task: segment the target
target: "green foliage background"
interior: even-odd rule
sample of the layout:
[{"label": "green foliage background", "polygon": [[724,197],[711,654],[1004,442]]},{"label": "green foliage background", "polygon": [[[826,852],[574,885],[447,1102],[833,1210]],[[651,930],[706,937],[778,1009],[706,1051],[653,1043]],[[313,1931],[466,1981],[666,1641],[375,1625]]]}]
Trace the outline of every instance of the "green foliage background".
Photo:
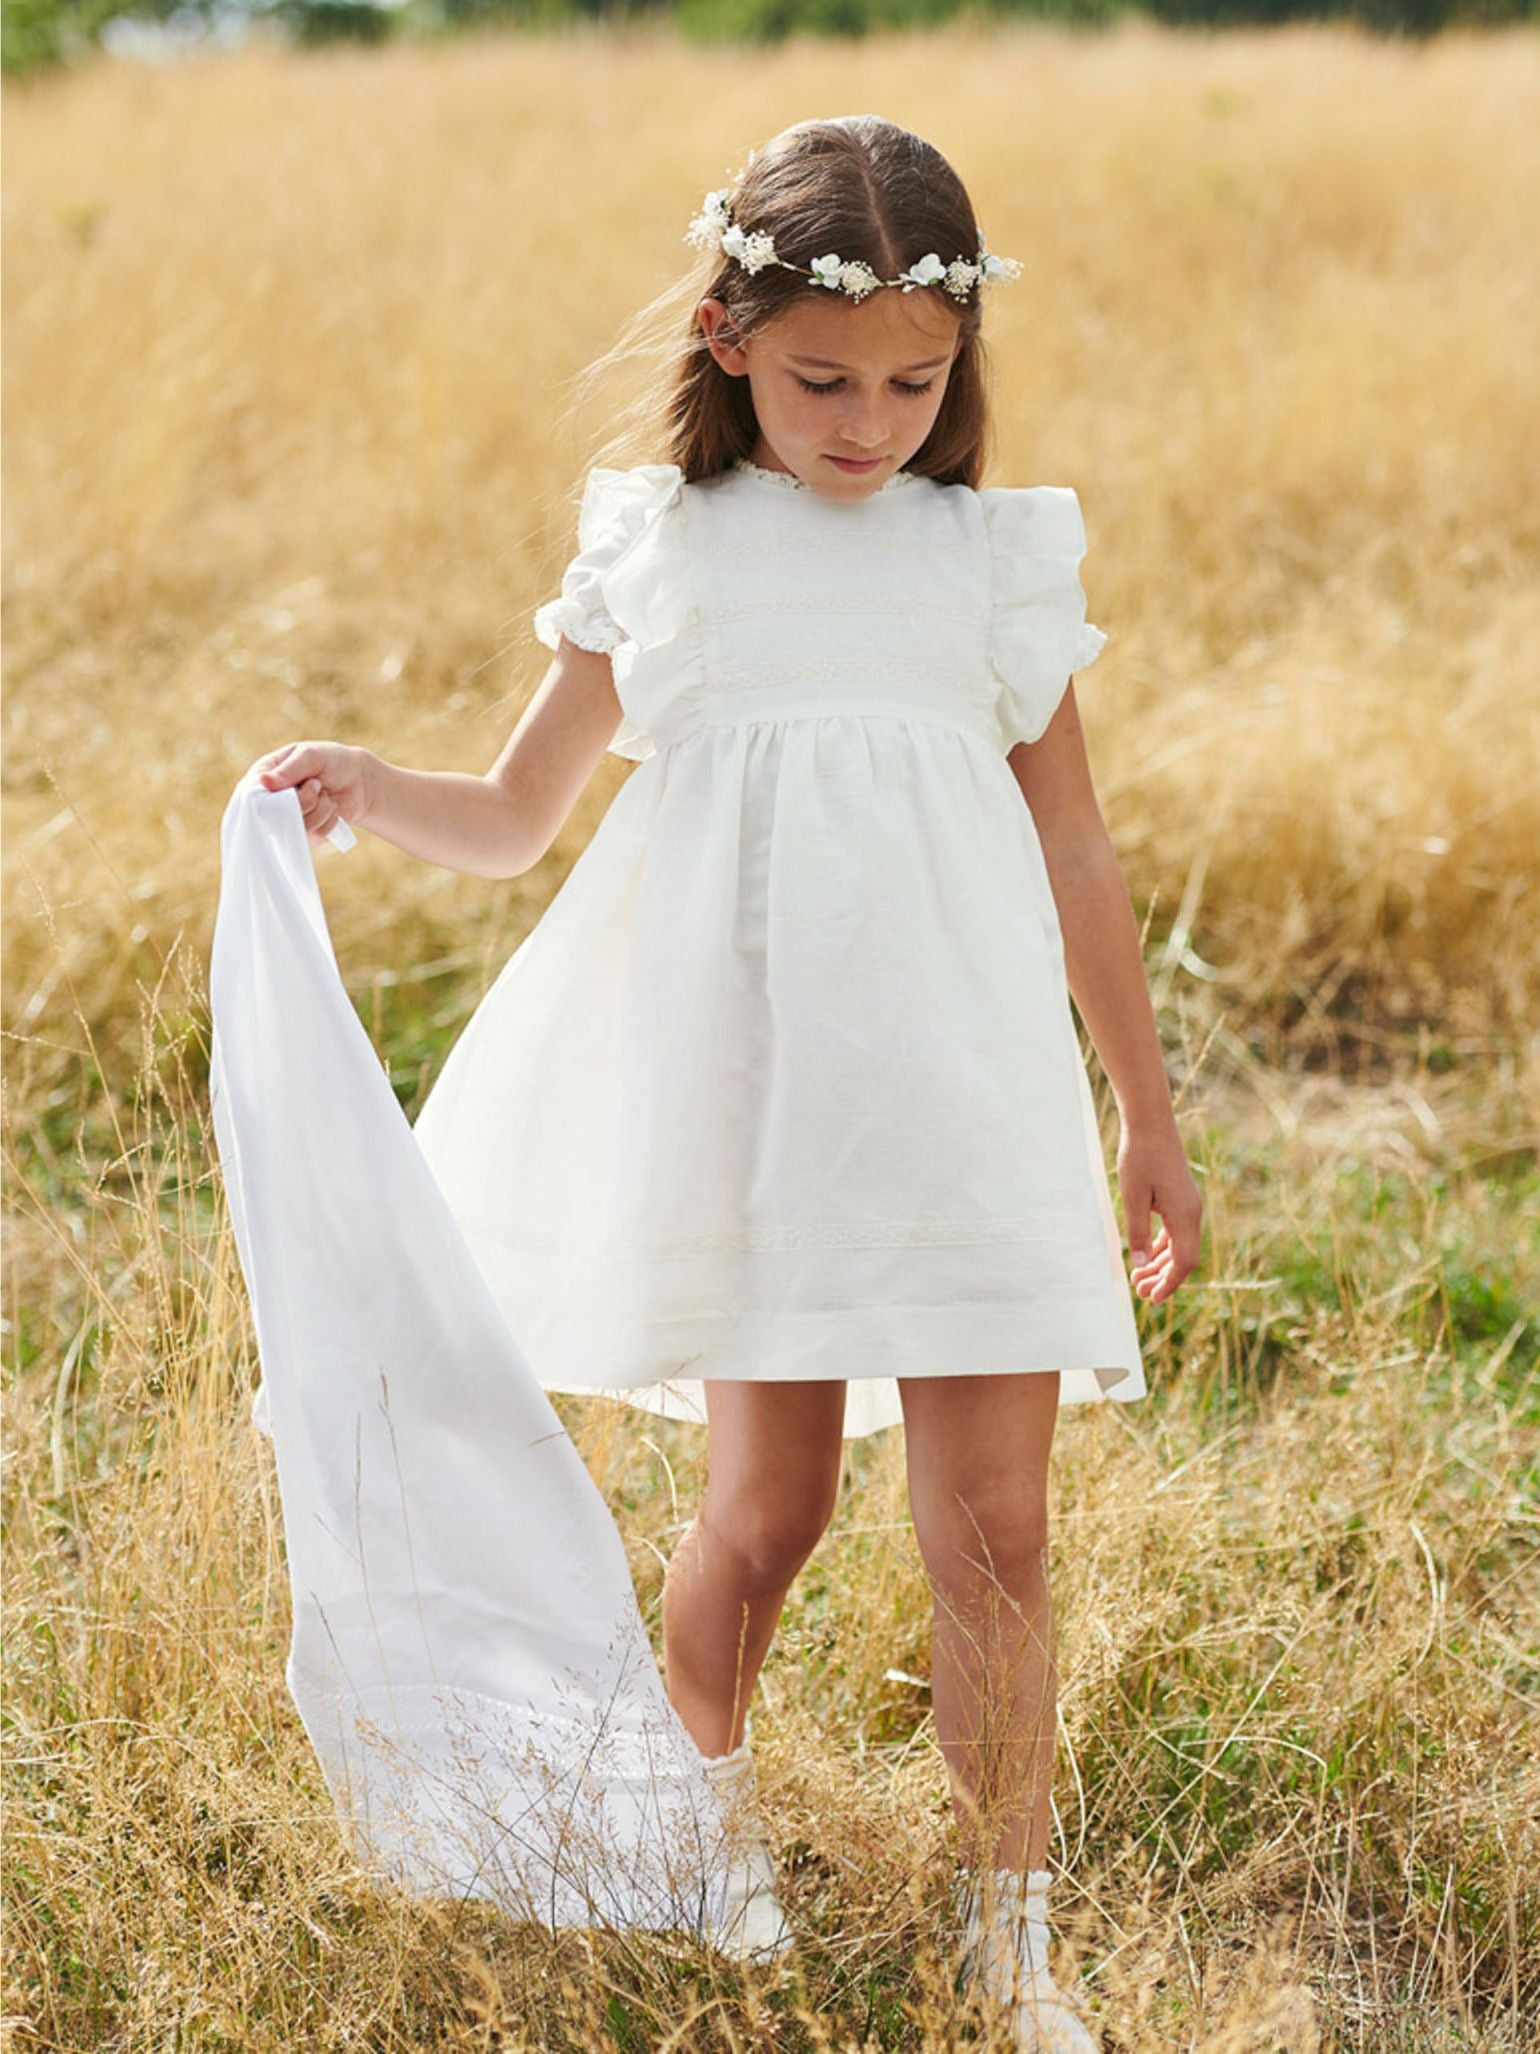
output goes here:
[{"label": "green foliage background", "polygon": [[431,37],[494,24],[551,29],[566,23],[671,18],[687,38],[703,41],[775,42],[794,32],[857,36],[879,29],[930,26],[965,15],[979,20],[1029,18],[1095,26],[1135,12],[1172,24],[1200,27],[1265,26],[1297,19],[1354,20],[1375,33],[1427,37],[1447,26],[1494,26],[1540,18],[1540,0],[403,0],[401,5],[376,5],[370,0],[0,0],[4,72],[14,75],[51,69],[92,52],[105,25],[116,18],[187,25],[243,14],[301,45],[344,40],[376,42],[399,36]]}]

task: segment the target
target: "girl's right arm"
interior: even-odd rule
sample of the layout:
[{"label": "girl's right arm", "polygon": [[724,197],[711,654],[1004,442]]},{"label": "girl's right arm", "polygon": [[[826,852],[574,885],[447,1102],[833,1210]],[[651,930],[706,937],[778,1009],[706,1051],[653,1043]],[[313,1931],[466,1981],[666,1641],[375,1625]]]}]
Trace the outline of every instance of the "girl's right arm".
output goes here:
[{"label": "girl's right arm", "polygon": [[314,839],[324,838],[340,818],[433,863],[483,877],[508,878],[532,868],[548,850],[617,730],[621,715],[608,654],[581,649],[562,636],[559,651],[488,773],[418,771],[389,763],[368,749],[327,741],[290,743],[258,759],[256,766],[267,789],[298,788],[306,831]]}]

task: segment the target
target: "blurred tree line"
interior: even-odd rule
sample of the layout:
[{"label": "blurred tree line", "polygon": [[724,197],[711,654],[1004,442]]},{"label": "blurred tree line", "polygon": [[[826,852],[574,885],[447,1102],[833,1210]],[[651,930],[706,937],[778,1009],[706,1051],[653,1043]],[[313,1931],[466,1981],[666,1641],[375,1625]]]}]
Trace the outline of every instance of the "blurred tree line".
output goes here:
[{"label": "blurred tree line", "polygon": [[11,74],[54,68],[128,33],[135,24],[173,49],[179,42],[240,41],[246,34],[271,34],[296,44],[450,35],[464,26],[557,27],[566,22],[672,17],[684,35],[701,40],[771,42],[793,32],[859,35],[876,28],[934,25],[964,13],[975,19],[1033,18],[1096,26],[1135,11],[1169,23],[1209,27],[1268,25],[1294,19],[1350,19],[1383,34],[1426,37],[1448,25],[1489,26],[1540,19],[1540,0],[0,0],[4,71]]}]

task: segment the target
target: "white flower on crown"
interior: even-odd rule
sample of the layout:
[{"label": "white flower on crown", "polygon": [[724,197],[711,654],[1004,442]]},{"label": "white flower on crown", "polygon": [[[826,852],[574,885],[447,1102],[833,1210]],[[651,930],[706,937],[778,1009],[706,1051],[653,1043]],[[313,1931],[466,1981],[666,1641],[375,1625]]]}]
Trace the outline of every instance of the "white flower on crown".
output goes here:
[{"label": "white flower on crown", "polygon": [[798,272],[815,283],[858,301],[880,286],[899,286],[906,293],[918,286],[941,285],[951,296],[964,301],[977,283],[1016,279],[1023,269],[1018,259],[998,257],[987,251],[981,237],[976,261],[960,256],[945,264],[937,252],[928,252],[895,279],[881,279],[868,265],[857,260],[846,261],[832,251],[814,260],[810,268],[790,263],[778,255],[771,233],[747,230],[731,220],[731,188],[723,187],[706,193],[701,210],[691,219],[683,239],[700,247],[719,251],[754,273],[772,264]]},{"label": "white flower on crown", "polygon": [[729,193],[727,187],[707,192],[702,210],[691,221],[684,239],[700,247],[720,247],[729,219]]},{"label": "white flower on crown", "polygon": [[808,273],[818,283],[832,290],[837,290],[858,301],[882,283],[869,265],[857,260],[846,261],[833,252],[813,260]]},{"label": "white flower on crown", "polygon": [[917,286],[928,285],[938,282],[946,276],[947,267],[937,253],[931,252],[922,257],[900,275],[905,293]]}]

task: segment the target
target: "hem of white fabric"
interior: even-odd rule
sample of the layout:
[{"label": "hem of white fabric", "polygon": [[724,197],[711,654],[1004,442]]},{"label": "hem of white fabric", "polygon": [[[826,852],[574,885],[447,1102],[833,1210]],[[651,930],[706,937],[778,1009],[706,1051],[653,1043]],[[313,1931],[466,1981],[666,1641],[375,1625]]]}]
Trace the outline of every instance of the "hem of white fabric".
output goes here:
[{"label": "hem of white fabric", "polygon": [[[821,1366],[789,1373],[751,1372],[716,1366],[708,1372],[712,1380],[760,1383],[834,1381],[853,1383],[923,1378],[944,1379],[973,1375],[1054,1374],[1077,1378],[1094,1377],[1100,1389],[1094,1394],[1085,1391],[1083,1381],[1076,1386],[1082,1395],[1064,1397],[1062,1403],[1094,1402],[1096,1398],[1115,1398],[1124,1401],[1147,1394],[1141,1373],[1126,1365],[1094,1365],[1033,1362],[984,1367],[974,1363],[896,1371],[891,1369],[842,1373]],[[699,1377],[685,1379],[663,1377],[622,1384],[542,1382],[542,1388],[580,1394],[625,1396],[637,1390],[668,1387],[685,1388],[700,1381]]]},{"label": "hem of white fabric", "polygon": [[[705,1421],[703,1379],[763,1382],[837,1381],[874,1387],[858,1398],[847,1392],[846,1438],[862,1436],[902,1417],[896,1386],[906,1378],[1060,1372],[1059,1406],[1101,1401],[1130,1402],[1148,1394],[1131,1306],[1071,1293],[1054,1303],[872,1307],[842,1311],[781,1309],[746,1315],[656,1323],[626,1336],[575,1331],[563,1320],[548,1328],[525,1309],[508,1307],[537,1378],[547,1391],[616,1397],[667,1417]],[[583,1373],[589,1363],[607,1366],[591,1377]]]},{"label": "hem of white fabric", "polygon": [[[704,1384],[697,1378],[668,1377],[631,1385],[601,1386],[576,1383],[544,1382],[545,1391],[579,1397],[608,1399],[653,1416],[694,1425],[708,1424]],[[874,1373],[841,1379],[847,1384],[841,1433],[844,1440],[863,1438],[905,1422],[900,1387],[905,1377]],[[1096,1402],[1133,1402],[1148,1395],[1142,1372],[1122,1366],[1060,1372],[1059,1407]],[[812,1381],[816,1378],[727,1377],[725,1381],[762,1382]],[[978,1373],[965,1367],[948,1370],[908,1373],[949,1376]],[[1027,1375],[1053,1373],[1045,1366],[1010,1371]]]},{"label": "hem of white fabric", "polygon": [[[580,1381],[558,1382],[541,1379],[542,1389],[621,1396],[645,1388],[698,1383],[702,1373],[712,1380],[755,1383],[840,1381],[852,1383],[921,1378],[950,1378],[975,1375],[1060,1374],[1079,1395],[1064,1395],[1061,1402],[1073,1403],[1111,1397],[1124,1399],[1147,1395],[1141,1371],[1127,1364],[1042,1362],[981,1363],[967,1362],[907,1369],[886,1368],[867,1371],[841,1371],[819,1364],[799,1369],[766,1371],[736,1368],[720,1361],[689,1378],[642,1376],[631,1382],[604,1384]],[[1085,1378],[1094,1378],[1098,1388],[1094,1393],[1085,1388]]]}]

